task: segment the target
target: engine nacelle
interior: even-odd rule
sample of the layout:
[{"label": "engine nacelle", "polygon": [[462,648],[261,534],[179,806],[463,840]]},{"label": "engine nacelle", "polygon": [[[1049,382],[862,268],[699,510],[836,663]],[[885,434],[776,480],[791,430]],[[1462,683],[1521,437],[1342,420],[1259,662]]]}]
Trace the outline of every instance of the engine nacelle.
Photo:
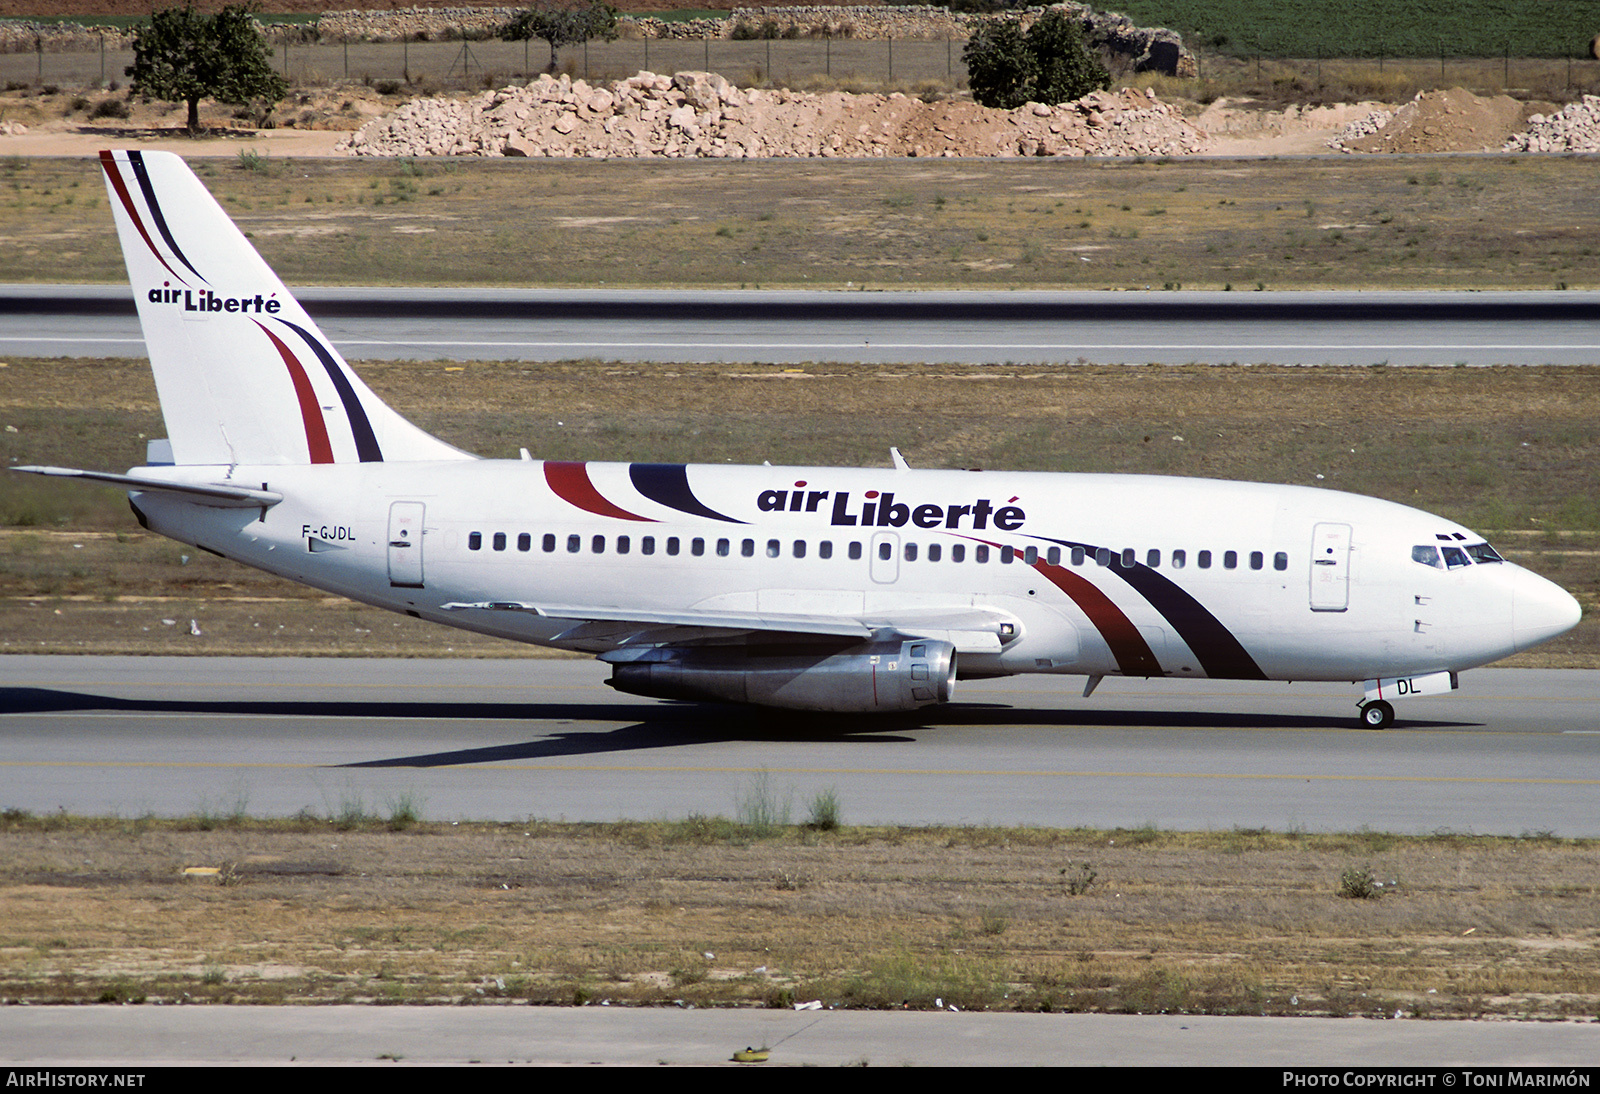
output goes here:
[{"label": "engine nacelle", "polygon": [[743,647],[657,648],[640,652],[635,659],[615,664],[607,685],[627,693],[665,699],[727,701],[794,709],[853,713],[907,711],[950,701],[956,675],[956,651],[949,642],[895,637],[839,649],[808,650],[792,646],[777,650]]}]

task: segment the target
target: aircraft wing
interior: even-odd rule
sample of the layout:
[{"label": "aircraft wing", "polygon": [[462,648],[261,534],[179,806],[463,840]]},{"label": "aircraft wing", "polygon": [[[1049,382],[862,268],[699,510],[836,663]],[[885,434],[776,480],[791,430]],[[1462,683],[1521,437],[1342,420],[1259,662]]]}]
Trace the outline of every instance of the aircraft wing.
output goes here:
[{"label": "aircraft wing", "polygon": [[19,466],[10,470],[38,475],[84,479],[123,487],[130,490],[171,494],[193,503],[216,508],[258,508],[275,505],[284,499],[281,493],[226,484],[195,484],[153,480],[135,476],[48,466]]},{"label": "aircraft wing", "polygon": [[803,614],[687,609],[656,611],[564,605],[538,605],[517,601],[487,601],[470,603],[454,602],[441,605],[447,611],[517,611],[557,620],[571,620],[573,625],[549,639],[552,643],[577,645],[599,652],[615,652],[610,661],[626,649],[733,641],[755,637],[775,641],[799,639],[851,639],[863,642],[885,633],[950,641],[958,652],[996,652],[1019,631],[1015,617],[1001,611],[977,608],[915,609],[852,618]]}]

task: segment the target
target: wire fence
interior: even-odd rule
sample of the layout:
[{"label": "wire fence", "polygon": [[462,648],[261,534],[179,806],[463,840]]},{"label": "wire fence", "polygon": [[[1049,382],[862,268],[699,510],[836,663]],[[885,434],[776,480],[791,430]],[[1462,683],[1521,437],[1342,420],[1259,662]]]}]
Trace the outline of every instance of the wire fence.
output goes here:
[{"label": "wire fence", "polygon": [[[923,83],[954,89],[965,87],[964,39],[838,39],[786,40],[638,39],[591,43],[560,50],[558,70],[590,80],[621,78],[641,70],[667,72],[709,69],[737,83],[807,88],[854,85],[914,90]],[[1227,81],[1227,95],[1258,94],[1268,97],[1318,90],[1388,99],[1427,88],[1463,86],[1480,93],[1518,92],[1536,97],[1600,93],[1600,61],[1588,58],[1459,57],[1339,59],[1268,59],[1200,54],[1196,96],[1221,79]],[[550,51],[544,42],[460,41],[284,44],[274,49],[274,66],[296,85],[394,81],[421,90],[486,88],[529,79],[549,69]],[[123,86],[134,55],[126,50],[0,54],[0,84],[12,89],[43,86],[70,89]]]}]

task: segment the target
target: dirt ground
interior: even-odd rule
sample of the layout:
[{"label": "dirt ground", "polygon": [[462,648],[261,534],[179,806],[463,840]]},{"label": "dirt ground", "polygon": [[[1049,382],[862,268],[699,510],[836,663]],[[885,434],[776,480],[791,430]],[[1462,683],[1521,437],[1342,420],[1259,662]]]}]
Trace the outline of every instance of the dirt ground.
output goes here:
[{"label": "dirt ground", "polygon": [[[233,109],[203,102],[202,119],[208,134],[192,140],[182,131],[182,106],[132,100],[128,120],[89,118],[93,106],[70,110],[75,91],[46,97],[27,90],[0,93],[0,120],[27,125],[27,132],[0,136],[0,155],[47,156],[89,156],[110,144],[176,151],[188,157],[235,157],[243,144],[274,156],[331,156],[350,133],[402,106],[408,99],[359,85],[298,89],[278,107],[279,127],[257,130],[232,117]],[[1276,110],[1221,98],[1207,105],[1181,101],[1171,104],[1208,138],[1200,155],[1222,157],[1260,157],[1331,154],[1330,144],[1348,125],[1377,111],[1396,110],[1396,104],[1365,102]],[[1388,140],[1379,134],[1347,143],[1358,151],[1409,153],[1495,150],[1520,129],[1530,113],[1553,110],[1550,104],[1519,104],[1507,99],[1487,99],[1459,89],[1430,94],[1424,102],[1411,104]],[[127,97],[90,92],[87,99]]]},{"label": "dirt ground", "polygon": [[[1593,1017],[1600,1002],[1599,857],[1591,841],[1521,838],[1272,835],[1240,831],[1190,835],[1141,830],[759,828],[717,817],[616,825],[418,823],[419,802],[330,802],[329,815],[259,825],[240,817],[241,801],[216,803],[184,822],[132,818],[93,823],[9,813],[0,818],[5,853],[0,869],[0,1001],[29,1003],[118,1002],[789,1005],[815,999],[829,1006],[1095,1012],[1554,1018]],[[190,866],[219,872],[185,879]]]}]

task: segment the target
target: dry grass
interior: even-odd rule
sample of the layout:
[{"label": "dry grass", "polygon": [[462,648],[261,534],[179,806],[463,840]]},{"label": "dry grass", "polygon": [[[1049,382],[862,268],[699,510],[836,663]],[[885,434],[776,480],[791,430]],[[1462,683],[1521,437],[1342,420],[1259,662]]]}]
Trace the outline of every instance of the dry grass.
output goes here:
[{"label": "dry grass", "polygon": [[[1600,252],[1587,229],[1593,205],[1592,166],[1580,158],[1512,157],[1436,160],[1378,156],[1332,160],[1119,162],[971,161],[436,161],[299,160],[247,171],[234,162],[202,162],[196,169],[286,282],[499,285],[902,287],[1233,288],[1576,288],[1600,285]],[[0,160],[0,267],[37,281],[123,281],[125,276],[97,168],[91,161]]]},{"label": "dry grass", "polygon": [[[957,1005],[964,1008],[1187,1013],[1579,1016],[1600,1014],[1600,858],[1593,841],[1357,835],[1007,829],[781,829],[767,840],[724,818],[601,825],[418,825],[396,834],[387,818],[400,807],[352,804],[341,817],[254,823],[229,806],[184,821],[74,819],[7,814],[0,824],[0,996],[8,1001],[449,1002],[691,1002],[697,1005],[786,1005],[799,999],[862,1007]],[[1371,869],[1384,888],[1379,900],[1341,899],[1338,878],[1353,865]],[[223,867],[220,879],[183,880],[188,865]],[[1088,863],[1096,880],[1076,896],[1070,883]]]},{"label": "dry grass", "polygon": [[[855,366],[631,365],[590,361],[551,364],[368,362],[359,369],[377,392],[423,427],[484,456],[514,458],[519,445],[547,458],[860,465],[883,465],[893,444],[916,466],[1169,473],[1320,485],[1388,498],[1451,517],[1487,533],[1508,556],[1562,583],[1583,601],[1589,619],[1569,635],[1513,663],[1546,666],[1599,666],[1600,510],[1593,497],[1593,469],[1600,464],[1600,384],[1593,368],[1413,369],[1392,368]],[[0,647],[41,652],[143,652],[512,653],[515,647],[428,627],[347,604],[138,531],[116,490],[0,475]],[[153,385],[144,362],[12,359],[0,372],[0,418],[18,431],[0,433],[0,460],[119,469],[142,462],[144,438],[161,432]],[[187,633],[191,617],[207,632],[201,643]]]}]

